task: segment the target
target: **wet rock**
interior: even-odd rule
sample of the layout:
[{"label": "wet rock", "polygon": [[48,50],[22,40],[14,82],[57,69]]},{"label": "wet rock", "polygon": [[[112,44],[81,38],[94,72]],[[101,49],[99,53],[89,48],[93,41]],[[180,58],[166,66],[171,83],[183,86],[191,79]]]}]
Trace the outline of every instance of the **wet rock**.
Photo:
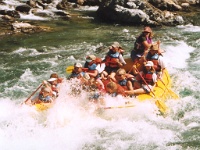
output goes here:
[{"label": "wet rock", "polygon": [[0,14],[2,15],[6,15],[14,18],[20,18],[20,16],[18,12],[14,10],[0,10]]},{"label": "wet rock", "polygon": [[149,0],[149,3],[153,4],[154,6],[162,10],[175,11],[181,10],[183,8],[179,5],[178,4],[176,0]]},{"label": "wet rock", "polygon": [[34,0],[30,0],[26,2],[26,4],[34,8],[38,7],[36,6],[37,2]]},{"label": "wet rock", "polygon": [[69,19],[71,17],[69,12],[63,11],[54,11],[55,14],[61,16],[62,17],[66,17],[64,18]]},{"label": "wet rock", "polygon": [[83,5],[92,6],[98,6],[100,4],[100,0],[84,0],[84,1]]},{"label": "wet rock", "polygon": [[49,4],[53,2],[53,0],[42,0],[42,4],[43,3]]},{"label": "wet rock", "polygon": [[42,7],[42,9],[47,9],[48,7],[49,6],[45,4],[41,1],[36,1],[36,3],[38,7]]},{"label": "wet rock", "polygon": [[12,17],[8,15],[4,15],[1,17],[3,20],[9,21],[13,21],[16,20]]},{"label": "wet rock", "polygon": [[41,27],[32,25],[28,23],[20,22],[16,22],[11,24],[11,29],[12,29],[14,33],[32,33],[44,31],[50,29],[46,27]]},{"label": "wet rock", "polygon": [[[139,24],[151,25],[155,26],[162,25],[173,25],[182,24],[184,23],[183,19],[179,19],[182,17],[176,14],[169,11],[162,11],[162,10],[155,7],[152,3],[148,3],[147,1],[133,0],[128,0],[128,2],[124,0],[104,0],[100,5],[98,10],[97,11],[98,16],[103,19],[110,22],[110,21],[118,23],[122,23],[134,25],[141,25]],[[173,10],[180,10],[181,8],[180,6],[175,3],[170,3],[172,5],[168,6],[171,1],[164,0],[168,9],[171,9],[173,5]],[[157,0],[157,4],[158,3],[162,1]],[[153,1],[154,0],[150,1],[153,2]],[[174,7],[177,6],[176,8]]]},{"label": "wet rock", "polygon": [[28,5],[21,5],[16,7],[16,11],[17,11],[28,14],[31,9],[32,8]]},{"label": "wet rock", "polygon": [[182,3],[181,5],[182,9],[187,11],[188,9],[189,11],[190,4],[188,3]]},{"label": "wet rock", "polygon": [[40,11],[40,9],[34,8],[36,9],[32,9],[31,11],[35,16],[46,17],[47,18],[54,15],[54,13],[45,11]]},{"label": "wet rock", "polygon": [[67,0],[63,0],[57,4],[56,8],[60,10],[66,10],[69,6],[68,1]]}]

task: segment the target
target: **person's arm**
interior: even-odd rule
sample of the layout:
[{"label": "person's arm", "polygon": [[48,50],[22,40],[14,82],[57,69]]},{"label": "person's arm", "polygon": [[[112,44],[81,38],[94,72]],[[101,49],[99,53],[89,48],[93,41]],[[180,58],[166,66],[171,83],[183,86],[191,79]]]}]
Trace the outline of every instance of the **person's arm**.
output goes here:
[{"label": "person's arm", "polygon": [[96,77],[98,75],[98,71],[96,70],[95,69],[93,73],[89,72],[86,73],[91,77]]},{"label": "person's arm", "polygon": [[132,69],[132,72],[134,76],[138,75],[138,73],[139,73],[136,65],[134,65]]},{"label": "person's arm", "polygon": [[135,94],[134,91],[135,90],[128,90],[124,91],[125,93],[126,94],[131,96]]},{"label": "person's arm", "polygon": [[161,74],[162,72],[160,79],[164,73],[166,66],[166,65],[164,61],[162,56],[159,56],[158,63],[161,67]]},{"label": "person's arm", "polygon": [[148,43],[146,39],[145,40],[144,38],[142,43],[144,47],[144,52],[143,56],[146,57],[149,49],[151,47],[152,43]]},{"label": "person's arm", "polygon": [[133,90],[133,86],[131,81],[128,81],[127,84],[128,90]]},{"label": "person's arm", "polygon": [[154,72],[152,75],[154,86],[157,82],[157,76]]},{"label": "person's arm", "polygon": [[121,53],[119,56],[119,60],[124,66],[126,63]]},{"label": "person's arm", "polygon": [[143,50],[145,51],[149,49],[152,44],[152,43],[149,44],[146,40],[142,42],[143,45],[145,49]]}]

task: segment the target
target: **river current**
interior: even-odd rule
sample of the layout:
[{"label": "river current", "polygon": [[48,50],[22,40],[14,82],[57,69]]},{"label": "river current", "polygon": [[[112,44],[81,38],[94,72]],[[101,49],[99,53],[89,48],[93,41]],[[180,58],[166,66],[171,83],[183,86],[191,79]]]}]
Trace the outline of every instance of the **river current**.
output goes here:
[{"label": "river current", "polygon": [[[187,25],[183,26],[153,28],[154,34],[154,41],[161,40],[161,48],[165,51],[164,56],[170,76],[172,80],[172,90],[180,96],[179,100],[170,99],[166,103],[169,108],[169,113],[165,116],[157,115],[155,106],[150,102],[144,102],[133,108],[107,110],[101,114],[94,113],[93,108],[87,105],[88,101],[87,96],[83,93],[80,98],[69,94],[70,86],[66,83],[62,86],[59,98],[57,100],[55,105],[47,111],[43,112],[37,112],[34,108],[20,104],[40,85],[43,80],[47,80],[52,72],[57,72],[60,77],[66,78],[69,75],[65,72],[66,67],[73,65],[76,62],[84,63],[85,58],[89,53],[103,58],[112,42],[118,41],[126,51],[124,57],[130,57],[130,52],[133,47],[134,40],[139,35],[143,28],[142,26],[135,27],[116,24],[106,24],[95,20],[93,11],[84,12],[84,18],[82,14],[74,20],[42,20],[37,24],[47,25],[56,29],[47,33],[43,32],[35,34],[26,35],[8,36],[4,38],[0,41],[0,112],[0,150],[41,150],[45,149],[52,150],[114,150],[175,150],[179,149],[192,150],[196,150],[200,148],[200,104],[199,99],[200,79],[200,47],[200,26]],[[114,99],[112,97],[106,96],[107,101]],[[117,97],[116,101],[122,100],[122,97]]]}]

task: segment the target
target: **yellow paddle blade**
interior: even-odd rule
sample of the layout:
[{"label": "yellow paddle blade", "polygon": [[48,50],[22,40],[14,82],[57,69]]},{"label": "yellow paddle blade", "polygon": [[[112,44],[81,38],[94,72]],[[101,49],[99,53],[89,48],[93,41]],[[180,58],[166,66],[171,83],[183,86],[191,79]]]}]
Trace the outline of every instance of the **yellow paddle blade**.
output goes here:
[{"label": "yellow paddle blade", "polygon": [[165,114],[168,108],[164,102],[160,100],[156,100],[155,103],[159,109],[161,113]]},{"label": "yellow paddle blade", "polygon": [[170,89],[168,87],[168,90],[170,94],[173,99],[179,99],[179,96],[174,92]]},{"label": "yellow paddle blade", "polygon": [[72,72],[74,68],[74,66],[68,66],[66,69],[66,73],[72,73]]}]

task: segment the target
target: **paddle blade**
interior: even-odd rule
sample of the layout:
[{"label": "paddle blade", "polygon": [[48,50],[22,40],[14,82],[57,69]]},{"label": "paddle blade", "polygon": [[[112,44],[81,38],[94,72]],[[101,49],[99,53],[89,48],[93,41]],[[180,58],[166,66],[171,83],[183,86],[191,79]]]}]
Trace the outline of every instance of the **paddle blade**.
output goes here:
[{"label": "paddle blade", "polygon": [[74,66],[68,66],[66,69],[66,73],[72,73],[72,72],[74,68]]},{"label": "paddle blade", "polygon": [[174,92],[170,89],[168,87],[168,90],[170,94],[173,99],[179,99],[179,96]]},{"label": "paddle blade", "polygon": [[167,107],[164,102],[160,100],[156,100],[155,103],[159,109],[161,113],[165,114],[168,108]]}]

